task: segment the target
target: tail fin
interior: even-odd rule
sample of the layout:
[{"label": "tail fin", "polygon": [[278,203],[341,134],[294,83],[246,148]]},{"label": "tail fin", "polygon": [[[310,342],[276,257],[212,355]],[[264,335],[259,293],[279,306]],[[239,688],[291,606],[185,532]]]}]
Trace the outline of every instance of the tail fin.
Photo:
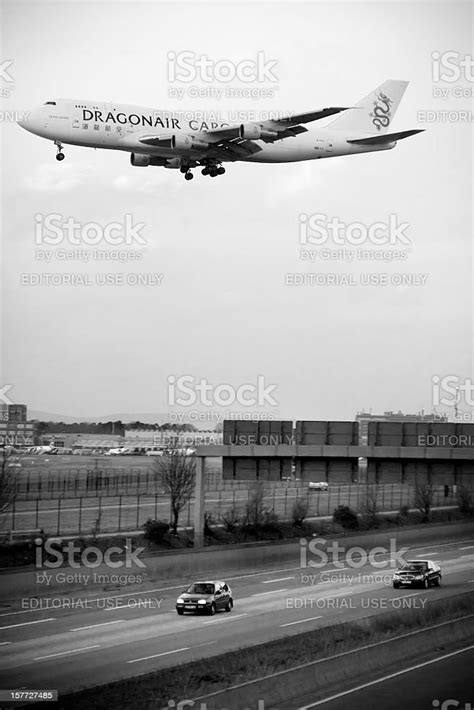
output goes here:
[{"label": "tail fin", "polygon": [[347,110],[329,125],[338,130],[347,130],[357,132],[373,133],[377,135],[385,133],[389,127],[409,82],[398,80],[388,80],[355,105],[354,110]]}]

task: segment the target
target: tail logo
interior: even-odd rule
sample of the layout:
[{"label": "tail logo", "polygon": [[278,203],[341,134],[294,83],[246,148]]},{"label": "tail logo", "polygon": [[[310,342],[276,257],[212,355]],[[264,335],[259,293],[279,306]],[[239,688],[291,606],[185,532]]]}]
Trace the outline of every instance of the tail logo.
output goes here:
[{"label": "tail logo", "polygon": [[389,126],[391,119],[391,105],[394,101],[381,92],[376,95],[376,99],[373,103],[374,107],[373,111],[369,114],[372,118],[372,122],[378,131]]}]

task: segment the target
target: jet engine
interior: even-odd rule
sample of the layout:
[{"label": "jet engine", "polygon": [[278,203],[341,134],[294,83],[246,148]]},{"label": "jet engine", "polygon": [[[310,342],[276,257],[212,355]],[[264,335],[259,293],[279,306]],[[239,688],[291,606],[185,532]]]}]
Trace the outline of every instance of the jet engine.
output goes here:
[{"label": "jet engine", "polygon": [[209,147],[209,143],[195,138],[189,135],[174,134],[171,139],[171,147],[175,150],[207,150]]},{"label": "jet engine", "polygon": [[165,162],[165,159],[153,155],[147,154],[135,153],[131,152],[130,161],[132,166],[138,166],[143,167],[151,165],[163,166]]},{"label": "jet engine", "polygon": [[267,140],[273,140],[278,138],[278,132],[266,129],[262,126],[254,125],[241,125],[239,131],[240,138],[244,139],[253,140],[260,140],[258,139]]}]

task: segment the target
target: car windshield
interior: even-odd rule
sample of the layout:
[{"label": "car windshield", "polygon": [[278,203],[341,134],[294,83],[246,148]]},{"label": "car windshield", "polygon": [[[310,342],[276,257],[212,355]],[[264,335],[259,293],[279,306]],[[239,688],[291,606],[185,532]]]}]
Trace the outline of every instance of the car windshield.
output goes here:
[{"label": "car windshield", "polygon": [[402,570],[404,571],[421,572],[425,572],[427,568],[427,567],[426,563],[409,563],[403,567]]},{"label": "car windshield", "polygon": [[194,594],[206,594],[206,595],[214,593],[214,584],[208,583],[194,583],[187,589],[187,593]]}]

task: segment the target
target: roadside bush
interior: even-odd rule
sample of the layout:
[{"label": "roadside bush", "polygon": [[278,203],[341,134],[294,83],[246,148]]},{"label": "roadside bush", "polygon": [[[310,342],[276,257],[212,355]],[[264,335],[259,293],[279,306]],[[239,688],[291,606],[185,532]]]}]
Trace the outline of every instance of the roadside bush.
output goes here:
[{"label": "roadside bush", "polygon": [[207,511],[204,514],[204,535],[207,536],[211,537],[213,536],[215,531],[214,530],[211,526],[216,524],[212,516],[211,512]]},{"label": "roadside bush", "polygon": [[459,509],[463,514],[472,515],[474,514],[474,507],[472,493],[465,485],[461,485],[458,491],[457,498]]},{"label": "roadside bush", "polygon": [[308,514],[308,503],[306,499],[298,498],[295,502],[293,506],[292,512],[292,516],[293,524],[297,527],[301,527],[304,521]]},{"label": "roadside bush", "polygon": [[279,520],[273,509],[265,509],[263,512],[262,521],[259,527],[265,532],[271,532],[280,531]]},{"label": "roadside bush", "polygon": [[149,518],[142,526],[144,532],[143,536],[148,542],[159,543],[163,542],[164,537],[169,530],[170,526],[168,522],[160,520],[156,520]]},{"label": "roadside bush", "polygon": [[433,504],[435,493],[435,487],[430,481],[422,482],[417,481],[415,485],[415,507],[419,510],[422,515],[422,522],[429,522],[431,517],[431,511]]},{"label": "roadside bush", "polygon": [[359,520],[357,514],[351,509],[347,506],[342,505],[334,510],[333,515],[333,522],[340,525],[345,529],[349,529],[353,530],[359,528]]},{"label": "roadside bush", "polygon": [[234,506],[222,514],[220,518],[226,532],[231,533],[236,531],[240,523],[241,519],[241,515],[239,509]]},{"label": "roadside bush", "polygon": [[377,487],[376,485],[367,485],[365,489],[362,501],[362,522],[364,527],[368,529],[380,527],[381,522],[380,517],[378,514]]},{"label": "roadside bush", "polygon": [[260,527],[263,521],[266,509],[264,502],[265,492],[264,486],[260,481],[251,487],[249,499],[246,505],[243,524],[247,526],[255,526],[256,528]]}]

